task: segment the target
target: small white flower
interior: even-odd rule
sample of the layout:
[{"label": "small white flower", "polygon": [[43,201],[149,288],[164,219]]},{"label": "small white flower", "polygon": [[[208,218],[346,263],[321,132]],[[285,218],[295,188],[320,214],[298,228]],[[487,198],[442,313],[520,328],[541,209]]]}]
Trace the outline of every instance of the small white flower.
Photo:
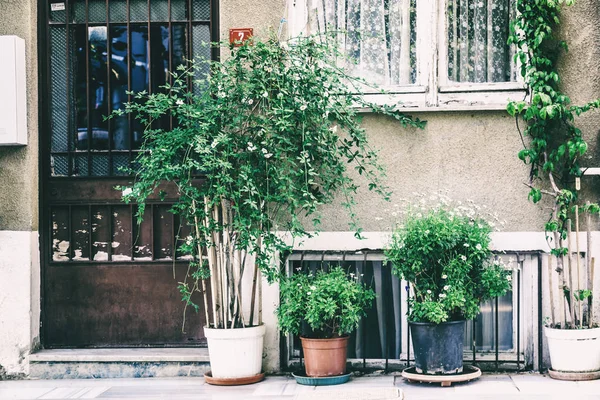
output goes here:
[{"label": "small white flower", "polygon": [[249,99],[248,102],[249,105],[252,105],[253,103],[253,99]]},{"label": "small white flower", "polygon": [[304,103],[300,108],[301,111],[303,111],[307,109],[307,107]]},{"label": "small white flower", "polygon": [[427,294],[431,294],[433,292],[431,290],[427,290]]},{"label": "small white flower", "polygon": [[427,235],[431,232],[429,230],[425,230],[424,233],[426,235]]},{"label": "small white flower", "polygon": [[467,257],[465,255],[461,255],[461,260],[463,261],[467,261]]},{"label": "small white flower", "polygon": [[316,286],[310,286],[311,291],[312,290],[316,290]]},{"label": "small white flower", "polygon": [[271,153],[267,153],[263,155],[265,156],[264,157],[267,159],[271,158],[273,154]]},{"label": "small white flower", "polygon": [[265,91],[262,95],[263,98],[267,98],[269,96],[267,91]]},{"label": "small white flower", "polygon": [[301,286],[300,282],[299,284],[298,282],[297,286]]},{"label": "small white flower", "polygon": [[443,289],[447,291],[450,287],[449,285],[445,285]]},{"label": "small white flower", "polygon": [[311,292],[307,292],[307,295],[311,295]]},{"label": "small white flower", "polygon": [[445,298],[446,296],[447,295],[442,293],[440,294],[439,295],[440,298]]},{"label": "small white flower", "polygon": [[248,142],[248,151],[253,151],[257,149],[255,145],[251,142]]},{"label": "small white flower", "polygon": [[192,243],[193,238],[191,236],[187,236],[186,239],[186,244],[189,245]]},{"label": "small white flower", "polygon": [[512,276],[508,275],[507,278],[508,281],[512,281]]},{"label": "small white flower", "polygon": [[184,101],[182,99],[178,99],[176,102],[176,104],[182,106],[180,105],[184,105]]},{"label": "small white flower", "polygon": [[467,247],[468,249],[469,245],[468,243],[464,243],[464,247]]},{"label": "small white flower", "polygon": [[476,247],[477,250],[482,250],[482,248],[481,244],[477,244]]},{"label": "small white flower", "polygon": [[283,93],[278,93],[277,96],[278,99],[282,99],[284,97]]},{"label": "small white flower", "polygon": [[226,97],[226,93],[221,91],[222,92],[218,92],[218,97],[220,98],[224,98]]},{"label": "small white flower", "polygon": [[124,197],[129,195],[133,193],[133,192],[132,188],[125,188],[122,192],[122,196]]},{"label": "small white flower", "polygon": [[447,279],[447,275],[445,273],[443,276],[442,274],[442,279]]}]

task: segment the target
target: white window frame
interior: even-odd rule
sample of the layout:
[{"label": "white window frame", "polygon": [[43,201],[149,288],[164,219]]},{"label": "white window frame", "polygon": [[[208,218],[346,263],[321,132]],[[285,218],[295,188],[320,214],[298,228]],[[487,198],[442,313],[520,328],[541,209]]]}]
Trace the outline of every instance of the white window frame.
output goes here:
[{"label": "white window frame", "polygon": [[[526,87],[519,73],[517,82],[479,83],[458,83],[449,81],[448,72],[448,54],[446,5],[448,0],[417,0],[417,67],[415,84],[409,85],[383,87],[385,94],[364,94],[367,100],[377,104],[396,105],[398,109],[413,111],[505,110],[509,101],[525,100]],[[308,10],[314,0],[288,0],[288,34],[291,39],[311,32],[306,31],[308,23]]]}]

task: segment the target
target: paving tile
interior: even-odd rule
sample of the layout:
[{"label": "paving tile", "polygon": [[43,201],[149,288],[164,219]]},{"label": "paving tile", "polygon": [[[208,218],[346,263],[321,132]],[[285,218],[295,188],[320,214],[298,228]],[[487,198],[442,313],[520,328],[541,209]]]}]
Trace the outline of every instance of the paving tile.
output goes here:
[{"label": "paving tile", "polygon": [[[0,399],[5,400],[35,399],[47,393],[52,390],[52,387],[41,388],[23,387],[24,385],[19,386],[17,385],[10,385],[14,387],[0,387]],[[22,381],[14,381],[17,382],[24,382]]]},{"label": "paving tile", "polygon": [[538,395],[547,394],[553,396],[559,396],[565,394],[570,396],[575,393],[577,393],[577,382],[563,381],[557,381],[545,376],[539,375],[528,374],[524,375],[515,375],[511,376],[512,381],[513,381],[521,394],[533,394]]}]

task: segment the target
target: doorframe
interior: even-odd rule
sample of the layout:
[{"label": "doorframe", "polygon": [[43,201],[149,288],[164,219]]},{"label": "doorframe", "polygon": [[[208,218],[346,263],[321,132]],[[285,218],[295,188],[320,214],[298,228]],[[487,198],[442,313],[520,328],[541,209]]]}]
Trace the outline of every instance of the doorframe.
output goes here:
[{"label": "doorframe", "polygon": [[[45,348],[46,331],[48,324],[46,324],[46,298],[45,294],[46,282],[46,273],[49,267],[52,232],[51,216],[48,206],[48,195],[47,191],[50,167],[50,144],[51,124],[49,104],[51,92],[49,68],[50,63],[49,34],[49,14],[50,0],[37,0],[37,61],[38,97],[37,101],[38,113],[38,233],[40,256],[40,309],[39,332],[39,348]],[[220,0],[210,0],[210,25],[211,41],[221,41],[220,24]],[[211,58],[216,61],[220,60],[220,47],[211,47]],[[78,0],[63,0],[68,7],[70,2]],[[192,0],[188,0],[190,5]]]}]

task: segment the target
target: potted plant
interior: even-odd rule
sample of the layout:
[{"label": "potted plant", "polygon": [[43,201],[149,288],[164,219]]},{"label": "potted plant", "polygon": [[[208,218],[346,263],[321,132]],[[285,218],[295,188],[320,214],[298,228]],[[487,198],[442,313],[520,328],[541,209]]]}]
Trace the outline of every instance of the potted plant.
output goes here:
[{"label": "potted plant", "polygon": [[406,211],[404,220],[394,231],[385,255],[391,263],[394,274],[407,281],[412,292],[408,317],[411,333],[417,373],[430,374],[451,374],[463,372],[463,348],[465,320],[474,318],[479,312],[480,302],[505,294],[510,287],[511,273],[498,260],[493,260],[490,248],[492,225],[474,206],[453,205],[445,196],[440,196],[436,205],[430,206],[424,204],[425,200],[417,206],[411,204]]},{"label": "potted plant", "polygon": [[[572,231],[570,218],[565,220],[566,234],[564,238],[559,234],[554,237],[556,245],[552,252],[555,257],[555,262],[548,262],[549,290],[551,316],[546,319],[544,331],[547,340],[551,364],[550,374],[554,379],[576,380],[600,379],[600,328],[593,318],[593,281],[595,258],[591,256],[591,226],[592,214],[597,214],[600,209],[597,205],[588,203],[581,210],[587,213],[587,244],[588,252],[584,261],[580,257],[579,222],[580,218],[580,208],[577,204],[573,208],[575,220],[575,232]],[[556,265],[557,282],[552,281],[553,265]],[[554,303],[555,292],[557,293],[559,307],[555,310]],[[561,210],[560,205],[557,209],[571,216],[568,206]],[[582,281],[583,276],[586,281]]]},{"label": "potted plant", "polygon": [[[336,37],[299,38],[285,44],[272,37],[264,41],[255,38],[236,47],[229,46],[229,56],[220,62],[179,67],[172,82],[156,93],[130,93],[135,98],[114,116],[130,113],[145,125],[144,142],[139,153],[133,186],[122,189],[125,201],[139,204],[138,220],[143,217],[145,204],[156,197],[165,199],[164,182],[171,182],[176,189],[172,211],[188,224],[190,233],[177,250],[191,260],[186,278],[178,284],[183,302],[196,310],[203,307],[213,378],[247,381],[260,378],[264,331],[259,304],[261,275],[273,282],[279,275],[279,269],[273,262],[273,254],[289,250],[289,239],[307,235],[306,220],[314,231],[319,228],[319,206],[331,202],[338,192],[346,199],[344,206],[350,210],[357,187],[347,171],[351,165],[366,179],[369,189],[387,198],[387,191],[381,180],[383,172],[360,124],[357,107],[368,108],[397,119],[404,125],[423,127],[424,123],[395,112],[393,108],[371,105],[347,86],[356,82],[337,66]],[[202,305],[195,304],[192,294],[201,293]],[[359,232],[355,215],[351,213],[351,227]],[[252,281],[252,289],[242,291],[242,282]],[[277,232],[287,232],[287,239]]]},{"label": "potted plant", "polygon": [[[286,334],[300,335],[304,355],[306,375],[312,377],[336,376],[345,374],[348,335],[357,328],[361,318],[366,312],[375,297],[374,291],[366,286],[353,274],[348,274],[340,267],[336,267],[327,272],[320,270],[315,274],[294,273],[289,277],[283,278],[280,283],[280,304],[276,312],[280,328]],[[310,328],[310,332],[301,332],[304,321]]]}]

